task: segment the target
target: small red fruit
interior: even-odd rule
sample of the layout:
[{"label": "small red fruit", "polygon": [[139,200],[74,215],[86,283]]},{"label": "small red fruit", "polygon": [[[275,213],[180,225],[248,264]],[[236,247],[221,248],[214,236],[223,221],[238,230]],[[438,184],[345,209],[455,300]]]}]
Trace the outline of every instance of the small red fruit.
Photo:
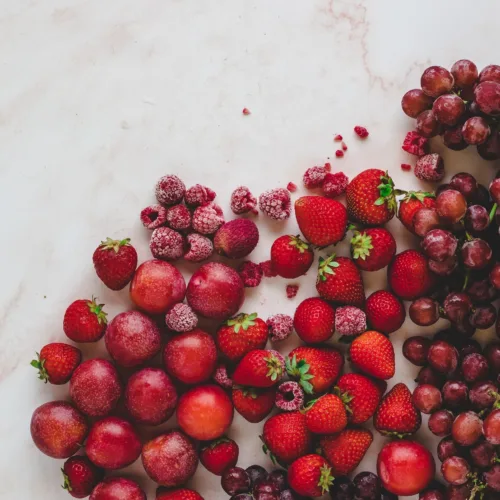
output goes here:
[{"label": "small red fruit", "polygon": [[314,498],[322,496],[328,492],[333,483],[333,478],[331,466],[321,455],[311,454],[302,457],[293,462],[288,469],[288,481],[292,489],[298,494]]},{"label": "small red fruit", "polygon": [[379,332],[373,331],[367,331],[358,337],[351,343],[350,350],[351,361],[356,367],[365,373],[376,378],[386,380],[392,378],[395,372],[395,355],[393,346],[390,340]]},{"label": "small red fruit", "polygon": [[388,442],[378,455],[377,466],[378,475],[384,488],[395,495],[408,496],[415,495],[425,490],[428,485],[434,477],[435,471],[435,463],[432,454],[422,445],[416,442],[405,440]]},{"label": "small red fruit", "polygon": [[89,500],[119,500],[123,499],[130,500],[147,500],[146,494],[144,492],[136,482],[130,479],[121,477],[108,477],[96,486],[91,495]]},{"label": "small red fruit", "polygon": [[121,240],[114,240],[108,238],[104,241],[102,241],[98,248],[94,251],[93,258],[94,267],[98,276],[105,285],[112,290],[121,290],[131,281],[137,266],[137,253],[134,247],[130,243],[130,239],[128,238]]},{"label": "small red fruit", "polygon": [[281,379],[285,370],[285,366],[284,361],[281,355],[275,351],[259,349],[248,352],[239,363],[233,375],[233,382],[239,385],[263,388],[270,387],[277,384]]},{"label": "small red fruit", "polygon": [[347,413],[342,399],[336,395],[332,394],[327,394],[309,403],[306,408],[306,424],[309,430],[316,434],[334,434],[343,430],[347,425]]},{"label": "small red fruit", "polygon": [[166,490],[162,488],[158,488],[156,495],[156,500],[204,500],[202,496],[198,493],[196,491],[184,488],[175,490]]},{"label": "small red fruit", "polygon": [[180,398],[177,410],[177,417],[178,423],[182,430],[191,437],[198,440],[206,441],[216,439],[225,434],[233,420],[234,408],[231,400],[223,389],[215,385],[204,385],[192,389],[187,392]]},{"label": "small red fruit", "polygon": [[86,456],[73,456],[64,463],[62,470],[64,481],[62,488],[69,492],[69,494],[75,498],[84,498],[89,496],[94,488],[104,477],[104,470],[97,468]]},{"label": "small red fruit", "polygon": [[37,353],[37,360],[31,361],[31,365],[39,371],[39,379],[55,385],[61,385],[66,383],[80,363],[82,355],[80,350],[73,346],[62,343],[51,343],[44,346],[39,354]]},{"label": "small red fruit", "polygon": [[223,437],[209,444],[200,451],[200,460],[204,467],[210,472],[221,477],[224,471],[235,466],[238,460],[239,452],[239,447],[233,440]]},{"label": "small red fruit", "polygon": [[252,220],[240,218],[224,223],[218,230],[214,238],[214,247],[216,252],[226,257],[233,259],[237,259],[245,257],[251,253],[257,245],[259,240],[259,232],[257,226]]},{"label": "small red fruit", "polygon": [[281,277],[289,279],[294,279],[305,274],[311,266],[314,259],[314,254],[309,244],[301,240],[299,236],[292,236],[287,235],[279,237],[275,240],[271,248],[271,261],[274,271]]},{"label": "small red fruit", "polygon": [[232,393],[232,401],[237,412],[248,421],[252,423],[256,423],[260,422],[266,417],[267,417],[274,407],[276,395],[276,389],[272,387],[267,389],[239,388],[233,388]]},{"label": "small red fruit", "polygon": [[63,329],[68,338],[76,342],[96,342],[103,336],[106,330],[107,320],[107,314],[102,309],[105,304],[97,304],[96,299],[90,300],[78,300],[72,303],[67,309],[64,316],[63,325]]},{"label": "small red fruit", "polygon": [[360,138],[365,139],[369,134],[368,130],[365,127],[361,126],[355,126],[354,129],[354,131]]},{"label": "small red fruit", "polygon": [[361,269],[365,271],[376,271],[388,266],[396,252],[396,241],[390,232],[383,228],[370,228],[360,232],[356,231],[351,241],[351,254],[356,265]]},{"label": "small red fruit", "polygon": [[387,334],[394,332],[400,328],[404,322],[406,317],[406,312],[404,307],[400,300],[391,293],[387,291],[380,290],[370,295],[366,302],[365,309],[368,322],[372,329]]},{"label": "small red fruit", "polygon": [[335,329],[335,309],[325,301],[319,298],[309,298],[301,302],[295,311],[294,320],[294,327],[298,335],[304,342],[313,344],[325,342],[333,336]]},{"label": "small red fruit", "polygon": [[88,431],[88,425],[84,415],[67,402],[61,401],[54,401],[42,405],[35,410],[32,417],[30,427],[32,439],[39,450],[43,453],[53,458],[62,459],[66,459],[73,455],[79,450],[87,435]]},{"label": "small red fruit", "polygon": [[401,201],[399,206],[398,217],[402,223],[410,232],[414,233],[414,216],[416,212],[422,208],[435,208],[435,197],[434,193],[417,191],[409,191]]}]

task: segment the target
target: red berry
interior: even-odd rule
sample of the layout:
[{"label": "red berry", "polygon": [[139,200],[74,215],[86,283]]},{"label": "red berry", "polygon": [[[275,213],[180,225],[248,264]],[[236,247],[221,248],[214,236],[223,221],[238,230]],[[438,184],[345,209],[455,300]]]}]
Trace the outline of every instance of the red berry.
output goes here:
[{"label": "red berry", "polygon": [[163,225],[167,222],[167,212],[166,208],[160,205],[152,205],[145,208],[141,211],[140,218],[141,221],[146,228],[152,230],[157,228]]},{"label": "red berry", "polygon": [[76,498],[84,498],[89,496],[94,488],[104,477],[104,470],[97,468],[86,456],[73,456],[65,462],[62,469],[64,480],[63,488],[67,490],[72,497]]},{"label": "red berry", "polygon": [[341,158],[344,156],[344,152],[341,150],[336,150],[335,155],[336,157]]},{"label": "red berry", "polygon": [[273,269],[279,276],[289,279],[293,279],[303,275],[308,271],[312,264],[314,258],[314,254],[309,244],[301,240],[299,236],[290,236],[286,235],[280,237],[275,240],[271,248],[271,261]]},{"label": "red berry", "polygon": [[216,197],[216,193],[211,189],[205,186],[199,185],[201,184],[196,184],[187,190],[185,194],[185,201],[188,206],[192,208],[207,204],[213,201]]},{"label": "red berry", "polygon": [[256,212],[257,201],[250,191],[248,187],[244,186],[240,186],[234,190],[231,196],[231,209],[234,213],[238,215],[250,212]]},{"label": "red berry", "polygon": [[242,112],[244,116],[245,115],[249,115],[251,114],[250,110],[246,109],[248,108],[243,108]]},{"label": "red berry", "polygon": [[37,360],[32,360],[31,365],[39,371],[39,379],[43,380],[45,383],[49,382],[55,385],[62,385],[69,381],[73,373],[80,363],[82,355],[80,350],[73,346],[62,343],[53,343],[45,345],[39,354],[37,353]]},{"label": "red berry", "polygon": [[384,333],[389,334],[399,329],[405,321],[406,313],[404,306],[394,295],[389,292],[380,290],[374,293],[367,299],[365,309],[368,322],[374,330]]},{"label": "red berry", "polygon": [[174,205],[182,200],[185,194],[186,190],[184,183],[182,182],[180,178],[174,175],[168,175],[159,179],[156,185],[155,192],[157,200],[160,204],[169,206],[170,205]]},{"label": "red berry", "polygon": [[286,288],[286,295],[288,299],[290,299],[294,298],[297,294],[299,289],[299,285],[287,285]]},{"label": "red berry", "polygon": [[221,476],[228,469],[236,466],[239,454],[239,449],[237,444],[232,440],[224,437],[210,443],[200,451],[200,461],[208,471],[216,475]]},{"label": "red berry", "polygon": [[78,300],[72,303],[67,309],[64,316],[63,325],[63,329],[68,338],[76,342],[96,342],[103,336],[106,330],[107,320],[107,314],[103,310],[104,304],[98,304],[94,298],[91,300]]},{"label": "red berry", "polygon": [[285,220],[289,218],[291,213],[291,204],[290,193],[285,189],[281,188],[277,188],[266,191],[259,196],[259,209],[267,216],[275,220]]},{"label": "red berry", "polygon": [[356,126],[354,127],[354,131],[360,138],[364,139],[364,138],[368,137],[369,133],[368,130],[364,127],[360,126]]},{"label": "red berry", "polygon": [[328,303],[320,298],[309,298],[301,302],[295,311],[294,320],[294,327],[299,337],[306,343],[321,343],[326,341],[332,337],[335,329],[335,309]]}]

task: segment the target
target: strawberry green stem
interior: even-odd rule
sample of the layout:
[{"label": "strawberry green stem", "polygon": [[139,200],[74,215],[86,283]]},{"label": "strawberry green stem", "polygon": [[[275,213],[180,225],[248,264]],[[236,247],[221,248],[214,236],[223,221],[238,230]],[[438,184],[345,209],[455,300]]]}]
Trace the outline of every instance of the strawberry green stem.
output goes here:
[{"label": "strawberry green stem", "polygon": [[111,238],[107,237],[105,241],[101,241],[100,248],[104,250],[109,250],[113,249],[115,253],[119,253],[120,247],[129,245],[131,240],[129,239],[131,238],[126,238],[122,240],[112,240]]}]

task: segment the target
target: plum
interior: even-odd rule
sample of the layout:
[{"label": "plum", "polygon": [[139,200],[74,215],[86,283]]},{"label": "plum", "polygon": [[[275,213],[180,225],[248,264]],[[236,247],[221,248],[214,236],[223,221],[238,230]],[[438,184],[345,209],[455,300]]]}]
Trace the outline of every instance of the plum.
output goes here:
[{"label": "plum", "polygon": [[145,493],[136,482],[130,479],[121,477],[110,477],[105,479],[95,487],[90,497],[90,500],[148,500]]}]

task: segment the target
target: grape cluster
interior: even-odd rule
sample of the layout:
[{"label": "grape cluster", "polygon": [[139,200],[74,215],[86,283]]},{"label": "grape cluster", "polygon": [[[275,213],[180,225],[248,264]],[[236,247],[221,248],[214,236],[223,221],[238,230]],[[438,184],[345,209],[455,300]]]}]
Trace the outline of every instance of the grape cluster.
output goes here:
[{"label": "grape cluster", "polygon": [[476,146],[480,156],[487,160],[496,160],[500,158],[500,130],[497,119],[500,115],[500,65],[488,65],[480,72],[472,61],[462,59],[453,64],[450,71],[440,66],[431,66],[424,71],[421,77],[421,88],[409,90],[402,98],[402,109],[409,116],[416,119],[416,130],[422,137],[429,138],[441,135],[446,146],[453,150],[462,150],[471,145]]},{"label": "grape cluster", "polygon": [[442,439],[438,446],[437,453],[442,464],[441,471],[448,484],[446,493],[436,486],[420,495],[422,500],[469,499],[474,491],[483,493],[485,498],[499,498],[500,488],[500,397],[498,391],[500,380],[500,343],[491,343],[483,350],[477,341],[466,338],[454,329],[440,331],[431,339],[418,336],[407,339],[403,347],[403,354],[414,365],[422,367],[416,380],[419,384],[413,393],[413,403],[422,413],[429,414],[428,426],[431,432]]},{"label": "grape cluster", "polygon": [[337,500],[397,500],[397,496],[389,492],[382,487],[380,479],[376,474],[369,472],[361,472],[355,476],[352,481],[347,477],[341,477],[336,479],[330,491],[331,498]]}]

